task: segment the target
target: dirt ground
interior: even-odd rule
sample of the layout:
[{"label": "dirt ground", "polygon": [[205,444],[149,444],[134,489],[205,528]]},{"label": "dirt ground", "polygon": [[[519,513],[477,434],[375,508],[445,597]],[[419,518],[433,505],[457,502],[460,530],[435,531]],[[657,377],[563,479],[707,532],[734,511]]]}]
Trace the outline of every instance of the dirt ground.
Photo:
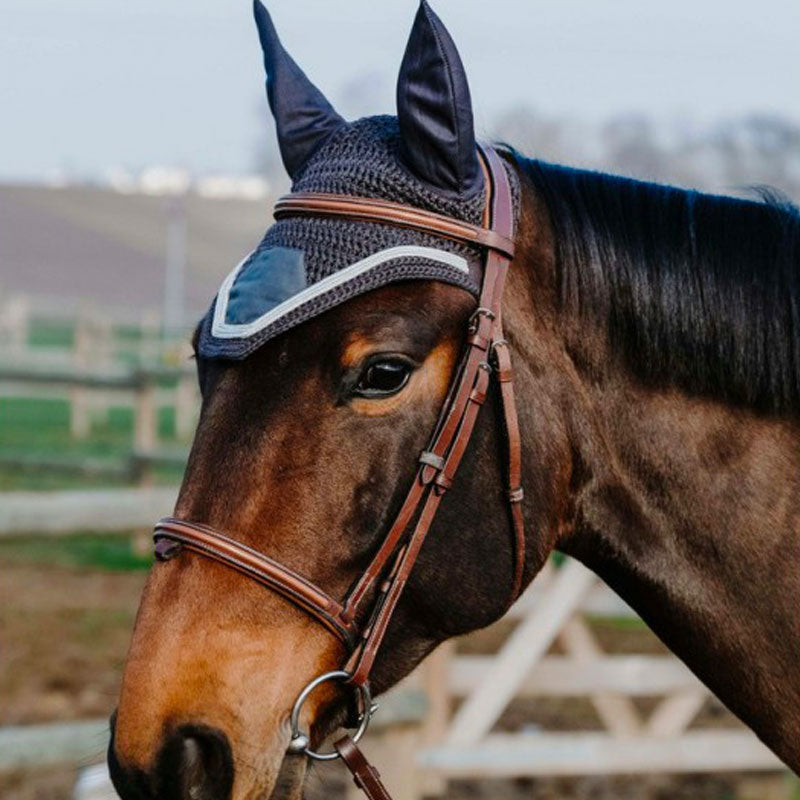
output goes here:
[{"label": "dirt ground", "polygon": [[[114,708],[120,674],[145,573],[140,571],[107,571],[83,567],[32,564],[15,559],[4,560],[0,552],[0,630],[2,634],[2,666],[0,670],[0,725],[19,724],[107,716]],[[781,790],[774,777],[753,785],[753,776],[703,776],[452,782],[445,800],[681,800],[785,800],[792,797],[792,789]],[[590,702],[578,699],[538,700],[517,704],[502,718],[502,728],[514,729],[523,724],[559,729],[600,727]],[[0,774],[0,796],[5,800],[66,800],[71,797],[77,771],[72,767]],[[664,647],[644,628],[597,624],[594,631],[605,647],[612,651],[661,652]],[[308,800],[342,800],[344,776],[324,768],[310,780]],[[490,651],[505,634],[508,625],[502,623],[463,642],[462,647],[473,652]],[[711,702],[703,713],[703,724],[739,725],[720,705]],[[103,747],[100,743],[95,761],[103,760]],[[649,707],[645,698],[642,709]]]},{"label": "dirt ground", "polygon": [[0,724],[20,724],[105,716],[113,710],[122,666],[144,577],[144,572],[107,572],[3,565],[0,612],[4,648],[3,667],[0,677],[0,694],[3,698],[0,714]]},{"label": "dirt ground", "polygon": [[[115,705],[121,671],[145,572],[107,572],[85,569],[46,567],[0,561],[0,629],[2,640],[2,659],[0,663],[0,725],[25,724],[107,716]],[[5,800],[65,800],[71,797],[76,775],[75,767],[0,773],[0,796]],[[104,746],[100,742],[95,761],[102,760]]]}]

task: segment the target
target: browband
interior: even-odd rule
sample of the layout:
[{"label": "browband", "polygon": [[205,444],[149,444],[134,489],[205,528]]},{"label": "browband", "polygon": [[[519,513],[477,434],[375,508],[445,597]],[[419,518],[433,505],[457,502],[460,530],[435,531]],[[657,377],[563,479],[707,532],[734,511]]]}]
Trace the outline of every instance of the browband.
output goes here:
[{"label": "browband", "polygon": [[475,225],[443,215],[386,200],[319,193],[294,193],[278,198],[274,211],[275,220],[290,216],[305,215],[341,217],[358,221],[375,222],[408,228],[468,244],[476,244],[499,252],[511,260],[514,254],[514,240],[496,230]]}]

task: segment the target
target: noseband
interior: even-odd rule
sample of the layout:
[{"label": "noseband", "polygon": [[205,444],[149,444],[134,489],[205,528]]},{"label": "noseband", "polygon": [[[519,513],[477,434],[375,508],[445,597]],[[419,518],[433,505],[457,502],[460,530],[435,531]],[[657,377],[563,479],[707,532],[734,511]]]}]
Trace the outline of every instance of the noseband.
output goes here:
[{"label": "noseband", "polygon": [[[274,211],[276,219],[296,215],[327,216],[382,223],[409,228],[485,248],[485,260],[478,306],[470,318],[464,350],[427,449],[420,454],[416,477],[393,523],[367,569],[342,602],[335,599],[314,584],[269,557],[204,525],[174,518],[165,518],[155,526],[155,558],[166,561],[187,549],[224,564],[276,592],[320,622],[344,643],[350,655],[341,670],[317,677],[300,693],[291,715],[292,737],[288,752],[325,760],[341,757],[352,772],[355,782],[371,800],[391,800],[376,771],[365,759],[356,744],[366,730],[373,710],[368,681],[380,646],[441,501],[454,480],[494,373],[498,380],[504,424],[507,462],[506,474],[508,503],[513,533],[514,559],[509,605],[516,599],[522,588],[525,559],[525,542],[521,504],[521,447],[508,346],[503,336],[501,297],[513,251],[513,203],[508,177],[500,158],[492,148],[481,150],[487,189],[487,202],[482,226],[387,201],[338,195],[298,193],[279,198]],[[308,736],[300,731],[300,712],[307,697],[320,684],[336,680],[352,686],[358,694],[358,731],[337,741],[331,754],[311,751]]]}]

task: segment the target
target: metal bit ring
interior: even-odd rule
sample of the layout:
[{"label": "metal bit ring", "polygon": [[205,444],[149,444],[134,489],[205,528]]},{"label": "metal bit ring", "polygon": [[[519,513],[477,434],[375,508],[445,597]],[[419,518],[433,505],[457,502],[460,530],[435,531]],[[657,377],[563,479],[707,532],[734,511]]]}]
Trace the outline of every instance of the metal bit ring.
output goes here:
[{"label": "metal bit ring", "polygon": [[[348,672],[341,670],[326,673],[314,679],[301,691],[291,711],[290,720],[292,737],[288,749],[288,753],[293,754],[306,755],[314,760],[323,761],[332,761],[341,757],[335,750],[329,753],[319,753],[309,748],[309,735],[300,730],[300,715],[303,705],[311,693],[319,686],[330,681],[346,681],[352,677]],[[351,738],[357,743],[366,732],[375,709],[372,704],[371,693],[368,684],[354,686],[358,693],[360,706],[359,726]]]}]

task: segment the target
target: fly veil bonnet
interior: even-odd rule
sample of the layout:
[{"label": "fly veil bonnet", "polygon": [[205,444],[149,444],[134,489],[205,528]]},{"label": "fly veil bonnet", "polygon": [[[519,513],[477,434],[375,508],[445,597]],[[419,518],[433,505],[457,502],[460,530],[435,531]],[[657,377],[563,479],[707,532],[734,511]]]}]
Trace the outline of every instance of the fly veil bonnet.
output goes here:
[{"label": "fly veil bonnet", "polygon": [[[485,207],[485,179],[475,142],[470,95],[463,67],[449,34],[426,2],[419,7],[402,64],[397,87],[397,116],[369,117],[350,123],[342,119],[286,52],[262,3],[255,1],[255,14],[264,55],[267,95],[275,120],[281,156],[292,181],[292,194],[334,194],[385,200],[480,225]],[[481,247],[420,230],[375,221],[303,214],[279,217],[258,246],[227,276],[201,326],[198,351],[203,358],[242,359],[275,336],[355,296],[387,284],[410,279],[436,279],[462,287],[478,297],[483,269],[483,253]],[[516,197],[517,185],[512,169],[507,173]]]}]

